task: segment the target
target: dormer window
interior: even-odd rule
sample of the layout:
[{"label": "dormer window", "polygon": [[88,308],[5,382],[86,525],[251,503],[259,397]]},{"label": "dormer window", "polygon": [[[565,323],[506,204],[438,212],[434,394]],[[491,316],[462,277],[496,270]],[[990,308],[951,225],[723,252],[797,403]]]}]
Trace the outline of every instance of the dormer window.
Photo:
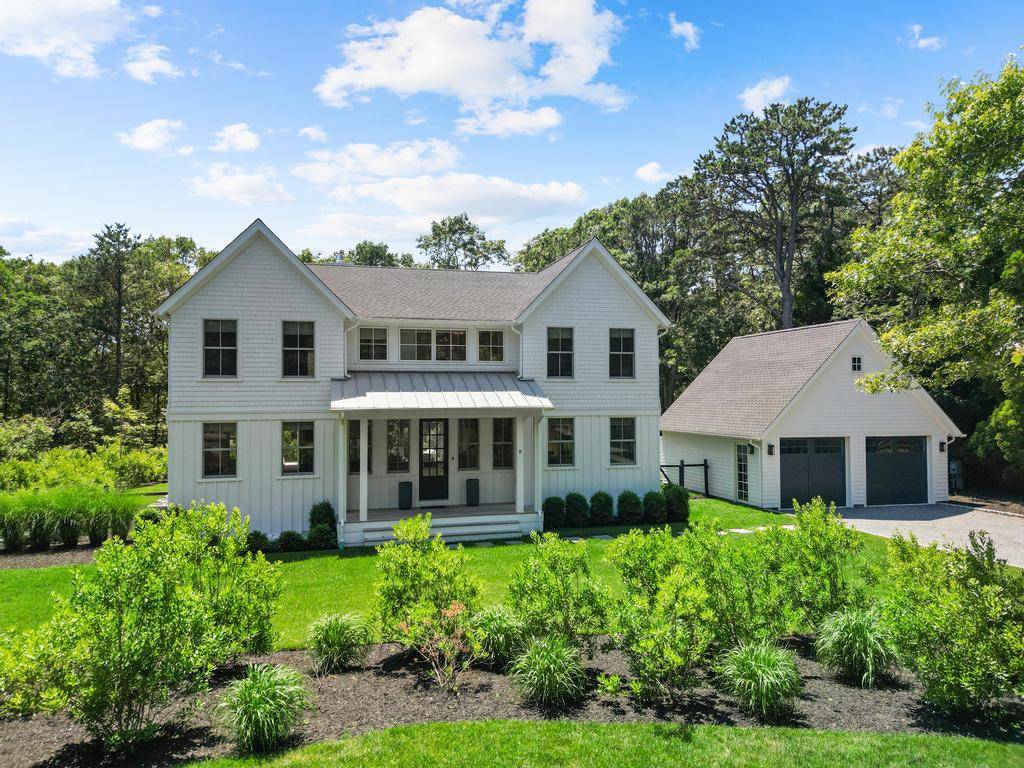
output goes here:
[{"label": "dormer window", "polygon": [[855,356],[857,355],[851,357],[851,368],[852,372],[862,372],[862,360],[861,356]]}]

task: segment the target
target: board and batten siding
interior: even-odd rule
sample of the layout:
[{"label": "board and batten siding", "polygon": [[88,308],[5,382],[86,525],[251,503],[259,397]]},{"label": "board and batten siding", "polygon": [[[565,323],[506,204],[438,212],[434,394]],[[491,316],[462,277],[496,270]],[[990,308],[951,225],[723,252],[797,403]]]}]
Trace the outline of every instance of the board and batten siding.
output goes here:
[{"label": "board and batten siding", "polygon": [[[846,437],[849,503],[863,506],[866,502],[866,438],[870,436],[925,436],[926,440],[929,503],[948,501],[948,453],[939,453],[939,442],[947,440],[946,428],[937,420],[933,412],[912,392],[886,392],[870,394],[857,387],[856,380],[863,374],[886,369],[890,363],[875,341],[862,329],[838,350],[800,396],[771,429],[764,439],[777,445],[782,437]],[[764,506],[778,508],[780,491],[779,451],[773,456],[765,456],[764,479]],[[863,370],[858,373],[851,370],[852,356],[861,356]]]},{"label": "board and batten siding", "polygon": [[[749,442],[736,438],[712,436],[664,431],[661,440],[662,463],[666,465],[678,465],[680,461],[690,464],[698,464],[707,459],[709,463],[708,482],[710,496],[737,501],[737,456],[736,445]],[[754,454],[748,456],[748,504],[761,507],[762,480],[761,476],[762,444],[754,442]],[[685,487],[692,491],[704,493],[704,475],[701,466],[686,469],[685,476]],[[674,482],[678,482],[678,469],[666,467],[666,471]]]}]

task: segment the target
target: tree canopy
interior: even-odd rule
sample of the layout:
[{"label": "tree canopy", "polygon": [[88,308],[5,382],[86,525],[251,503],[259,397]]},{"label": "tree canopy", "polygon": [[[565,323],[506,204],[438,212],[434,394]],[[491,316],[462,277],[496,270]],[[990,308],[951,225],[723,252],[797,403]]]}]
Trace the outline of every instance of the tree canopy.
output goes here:
[{"label": "tree canopy", "polygon": [[504,240],[488,240],[483,230],[471,221],[466,212],[431,222],[430,232],[417,238],[417,246],[426,256],[431,266],[435,268],[477,270],[495,263],[504,263],[509,260]]}]

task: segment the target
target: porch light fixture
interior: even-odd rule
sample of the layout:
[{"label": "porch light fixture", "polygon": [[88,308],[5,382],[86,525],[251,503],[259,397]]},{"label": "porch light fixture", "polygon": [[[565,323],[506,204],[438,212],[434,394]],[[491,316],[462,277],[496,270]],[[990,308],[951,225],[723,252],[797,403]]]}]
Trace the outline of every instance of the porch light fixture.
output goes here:
[{"label": "porch light fixture", "polygon": [[939,452],[941,453],[945,453],[947,444],[946,441],[940,441],[939,444]]},{"label": "porch light fixture", "polygon": [[775,447],[773,443],[768,443],[767,446],[767,452],[769,456],[770,456],[774,455],[774,451]]}]

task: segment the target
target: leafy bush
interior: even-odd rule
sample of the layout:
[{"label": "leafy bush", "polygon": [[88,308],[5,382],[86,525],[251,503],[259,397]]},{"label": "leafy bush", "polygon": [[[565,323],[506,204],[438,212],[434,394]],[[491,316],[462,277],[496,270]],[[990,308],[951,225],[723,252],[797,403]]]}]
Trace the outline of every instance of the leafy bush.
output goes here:
[{"label": "leafy bush", "polygon": [[674,484],[669,484],[664,486],[663,491],[665,502],[667,518],[670,523],[680,523],[687,524],[689,520],[689,494],[687,490],[681,486]]},{"label": "leafy bush", "polygon": [[723,691],[737,699],[742,707],[762,719],[770,719],[789,711],[802,691],[802,681],[797,670],[794,653],[780,647],[773,641],[764,640],[742,645],[727,652],[718,667],[719,682]]},{"label": "leafy bush", "polygon": [[663,495],[660,491],[648,491],[643,498],[643,518],[644,522],[653,523],[664,523],[667,519],[665,499]]},{"label": "leafy bush", "polygon": [[506,608],[499,606],[485,608],[474,615],[470,621],[469,638],[474,647],[476,658],[497,667],[503,667],[512,661],[522,650],[528,639],[526,629],[521,620]]},{"label": "leafy bush", "polygon": [[115,487],[124,489],[133,488],[148,483],[161,481],[167,477],[167,451],[166,447],[140,448],[131,449],[122,444],[122,440],[116,439],[95,450],[95,454],[113,475]]},{"label": "leafy bush", "polygon": [[565,511],[566,521],[568,525],[578,527],[588,525],[589,521],[589,506],[586,497],[582,494],[578,492],[571,492],[565,496]]},{"label": "leafy bush", "polygon": [[330,674],[351,666],[365,658],[371,638],[371,632],[365,620],[352,614],[336,614],[322,617],[311,626],[307,638],[308,644],[313,660],[314,673],[318,675]]},{"label": "leafy bush", "polygon": [[816,653],[818,660],[828,668],[848,680],[855,680],[863,687],[873,687],[877,679],[891,672],[896,663],[896,654],[887,631],[881,625],[877,612],[863,609],[850,609],[831,614],[821,623],[816,640]]},{"label": "leafy bush", "polygon": [[310,510],[309,517],[310,530],[319,525],[323,525],[329,527],[331,531],[336,533],[337,527],[337,518],[333,507],[329,501],[324,500],[313,505]]},{"label": "leafy bush", "polygon": [[590,503],[590,521],[592,525],[607,525],[613,522],[613,500],[609,493],[598,491],[591,496]]},{"label": "leafy bush", "polygon": [[677,566],[660,584],[653,601],[626,599],[621,606],[619,621],[621,629],[618,642],[625,654],[632,678],[632,691],[643,700],[661,699],[676,700],[679,693],[691,687],[695,681],[694,670],[707,651],[713,638],[712,621],[708,594],[700,579],[683,568]]},{"label": "leafy bush", "polygon": [[18,460],[14,459],[0,462],[0,491],[11,491],[27,488],[50,488],[65,485],[86,485],[104,488],[114,488],[116,480],[114,472],[106,465],[100,455],[80,448],[55,448],[38,455],[35,459]]},{"label": "leafy bush", "polygon": [[49,448],[53,437],[53,429],[44,418],[28,416],[23,416],[15,419],[0,420],[0,462],[11,460],[24,460],[31,459]]},{"label": "leafy bush", "polygon": [[621,522],[628,524],[632,524],[639,523],[642,518],[642,504],[638,495],[634,491],[627,490],[620,493],[617,503],[618,517]]},{"label": "leafy bush", "polygon": [[902,663],[913,671],[923,686],[923,699],[933,705],[949,711],[971,712],[1005,695],[1019,695],[1024,688],[1024,574],[998,559],[990,536],[972,531],[967,548],[951,547],[944,551],[934,545],[921,549],[914,537],[894,536],[889,545],[887,582],[889,589],[881,605],[883,625],[892,637]]},{"label": "leafy bush", "polygon": [[247,752],[262,752],[279,748],[292,737],[304,711],[310,708],[311,696],[305,685],[304,677],[296,669],[283,665],[259,665],[250,666],[246,677],[231,683],[217,706],[217,714],[239,750]]},{"label": "leafy bush", "polygon": [[547,498],[543,501],[542,508],[544,519],[544,530],[553,530],[565,526],[565,504],[563,498],[556,496],[552,496]]},{"label": "leafy bush", "polygon": [[430,667],[437,684],[450,692],[457,691],[459,675],[468,668],[473,658],[473,647],[469,637],[469,616],[465,604],[454,602],[436,615],[421,603],[412,620],[401,627],[405,644],[413,648]]},{"label": "leafy bush", "polygon": [[260,552],[266,553],[274,550],[273,549],[270,538],[264,533],[258,530],[251,530],[247,537],[246,547],[247,551],[253,554]]},{"label": "leafy bush", "polygon": [[308,547],[305,537],[299,532],[292,530],[287,530],[281,532],[276,541],[277,548],[282,552],[292,552],[305,551]]},{"label": "leafy bush", "polygon": [[669,526],[649,530],[635,529],[617,537],[608,544],[607,558],[616,568],[625,585],[627,596],[632,603],[640,602],[648,606],[652,605],[664,579],[682,560],[682,543]]},{"label": "leafy bush", "polygon": [[307,536],[307,545],[310,550],[321,550],[338,549],[337,532],[329,526],[321,523],[311,527]]},{"label": "leafy bush", "polygon": [[510,667],[511,678],[516,686],[528,701],[547,708],[558,708],[572,703],[583,697],[586,675],[578,649],[559,636],[535,638]]},{"label": "leafy bush", "polygon": [[549,634],[558,635],[574,645],[592,647],[593,635],[605,629],[607,614],[605,589],[591,572],[586,541],[574,542],[563,539],[553,533],[539,534],[535,532],[530,535],[534,546],[531,553],[514,574],[508,588],[510,609],[522,622],[530,634],[537,636]]},{"label": "leafy bush", "polygon": [[0,716],[22,716],[44,711],[57,711],[66,704],[66,699],[49,679],[48,670],[56,664],[54,648],[45,635],[34,629],[17,636],[9,633],[0,633]]}]

